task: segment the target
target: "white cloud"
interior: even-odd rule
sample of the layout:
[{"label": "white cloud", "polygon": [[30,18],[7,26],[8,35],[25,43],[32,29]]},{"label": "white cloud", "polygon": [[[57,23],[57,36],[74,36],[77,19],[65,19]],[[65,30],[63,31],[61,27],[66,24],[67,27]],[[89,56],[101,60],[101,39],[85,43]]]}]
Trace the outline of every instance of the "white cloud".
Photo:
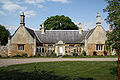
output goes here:
[{"label": "white cloud", "polygon": [[23,7],[9,0],[0,0],[0,3],[4,4],[2,6],[2,8],[5,10],[11,11],[20,10],[24,10],[28,7]]},{"label": "white cloud", "polygon": [[46,1],[44,0],[25,0],[25,3],[32,4],[42,3]]},{"label": "white cloud", "polygon": [[96,22],[86,22],[84,23],[83,24],[83,29],[85,30],[94,28],[96,26]]},{"label": "white cloud", "polygon": [[11,25],[5,25],[6,28],[10,31],[11,35],[16,31],[18,27]]},{"label": "white cloud", "polygon": [[6,15],[6,13],[4,13],[4,12],[0,10],[0,14],[2,15]]},{"label": "white cloud", "polygon": [[65,3],[69,3],[69,0],[49,0],[47,1],[58,2]]},{"label": "white cloud", "polygon": [[43,5],[42,5],[38,3],[42,3],[46,1],[44,0],[25,0],[25,3],[34,5],[38,7],[39,8],[43,8]]},{"label": "white cloud", "polygon": [[[96,26],[96,22],[81,22],[82,29],[85,30],[92,29]],[[78,27],[78,23],[80,22],[75,22],[75,23]]]},{"label": "white cloud", "polygon": [[25,11],[25,16],[28,17],[28,18],[36,15],[36,12],[31,10],[32,11]]}]

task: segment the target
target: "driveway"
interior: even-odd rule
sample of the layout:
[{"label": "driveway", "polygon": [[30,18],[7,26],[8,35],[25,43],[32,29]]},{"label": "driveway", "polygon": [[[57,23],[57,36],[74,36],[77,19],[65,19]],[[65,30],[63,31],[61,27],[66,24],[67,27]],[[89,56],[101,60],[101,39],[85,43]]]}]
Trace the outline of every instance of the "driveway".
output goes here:
[{"label": "driveway", "polygon": [[0,59],[0,67],[5,66],[7,66],[17,64],[31,63],[36,62],[47,62],[60,61],[117,61],[117,58],[26,58],[22,59]]}]

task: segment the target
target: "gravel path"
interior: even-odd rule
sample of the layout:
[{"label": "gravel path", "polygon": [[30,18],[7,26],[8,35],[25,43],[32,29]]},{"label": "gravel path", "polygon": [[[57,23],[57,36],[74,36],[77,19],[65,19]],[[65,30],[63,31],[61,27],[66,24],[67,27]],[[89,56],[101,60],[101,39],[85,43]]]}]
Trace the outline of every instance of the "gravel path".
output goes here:
[{"label": "gravel path", "polygon": [[17,64],[31,63],[36,62],[47,62],[60,61],[115,61],[118,59],[116,58],[26,58],[24,59],[0,59],[0,67],[5,66],[7,66]]}]

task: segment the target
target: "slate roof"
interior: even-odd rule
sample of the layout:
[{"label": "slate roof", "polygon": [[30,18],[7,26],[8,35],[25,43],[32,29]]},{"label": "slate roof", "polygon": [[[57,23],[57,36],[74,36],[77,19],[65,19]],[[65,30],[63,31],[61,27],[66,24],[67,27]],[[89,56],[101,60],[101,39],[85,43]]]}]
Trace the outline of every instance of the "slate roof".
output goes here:
[{"label": "slate roof", "polygon": [[29,28],[25,27],[30,34],[33,38],[36,36],[34,32],[35,31]]},{"label": "slate roof", "polygon": [[88,31],[82,31],[82,34],[79,33],[79,30],[46,30],[44,34],[41,34],[41,30],[33,30],[29,28],[25,27],[26,29],[34,39],[35,36],[37,39],[37,43],[45,43],[49,44],[56,43],[61,40],[65,43],[84,43],[86,37],[87,40],[91,34],[92,34],[95,29],[95,28],[92,29]]},{"label": "slate roof", "polygon": [[46,30],[44,34],[41,34],[41,30],[37,31],[34,31],[38,39],[41,43],[56,43],[61,40],[65,43],[80,43],[84,42],[85,37],[89,31],[83,31],[82,34],[81,33],[80,35],[78,30]]},{"label": "slate roof", "polygon": [[94,27],[93,29],[92,29],[87,33],[86,38],[87,39],[88,39],[95,29]]}]

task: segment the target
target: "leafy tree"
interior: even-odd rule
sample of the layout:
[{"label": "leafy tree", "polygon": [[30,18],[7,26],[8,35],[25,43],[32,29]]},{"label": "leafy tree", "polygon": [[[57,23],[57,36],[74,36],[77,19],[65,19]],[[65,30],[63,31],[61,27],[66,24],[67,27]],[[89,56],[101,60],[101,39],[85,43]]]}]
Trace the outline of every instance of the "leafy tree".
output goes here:
[{"label": "leafy tree", "polygon": [[110,50],[112,46],[112,49],[115,49],[117,52],[118,54],[118,50],[120,49],[118,49],[120,46],[119,42],[120,44],[120,0],[105,0],[108,4],[105,9],[103,9],[104,12],[108,12],[108,15],[106,19],[104,19],[108,22],[106,23],[112,24],[113,30],[112,32],[107,33],[107,34],[106,37],[107,35],[106,46],[107,50]]},{"label": "leafy tree", "polygon": [[[63,15],[60,16],[58,15],[54,16],[52,16],[47,18],[47,19],[44,23],[44,28],[47,30],[77,30],[78,28],[72,21],[70,18]],[[41,24],[40,26],[42,26]]]},{"label": "leafy tree", "polygon": [[107,1],[108,4],[106,8],[102,10],[105,12],[108,12],[108,17],[107,15],[106,21],[111,24],[112,24],[113,30],[112,32],[107,33],[107,36],[106,34],[107,38],[106,43],[105,42],[107,49],[111,50],[110,49],[112,48],[115,49],[118,55],[118,80],[120,80],[120,71],[119,64],[120,50],[120,0],[104,0]]},{"label": "leafy tree", "polygon": [[8,41],[8,38],[10,35],[9,31],[4,27],[5,26],[0,25],[0,39],[1,45],[6,45]]},{"label": "leafy tree", "polygon": [[108,12],[108,15],[106,19],[105,19],[108,23],[113,24],[114,27],[119,26],[120,28],[120,0],[105,0],[108,4],[106,8],[102,10],[105,12]]},{"label": "leafy tree", "polygon": [[120,27],[115,27],[113,31],[106,34],[107,38],[106,43],[105,41],[106,47],[106,49],[111,52],[111,48],[116,50],[117,54],[119,54],[120,44]]}]

